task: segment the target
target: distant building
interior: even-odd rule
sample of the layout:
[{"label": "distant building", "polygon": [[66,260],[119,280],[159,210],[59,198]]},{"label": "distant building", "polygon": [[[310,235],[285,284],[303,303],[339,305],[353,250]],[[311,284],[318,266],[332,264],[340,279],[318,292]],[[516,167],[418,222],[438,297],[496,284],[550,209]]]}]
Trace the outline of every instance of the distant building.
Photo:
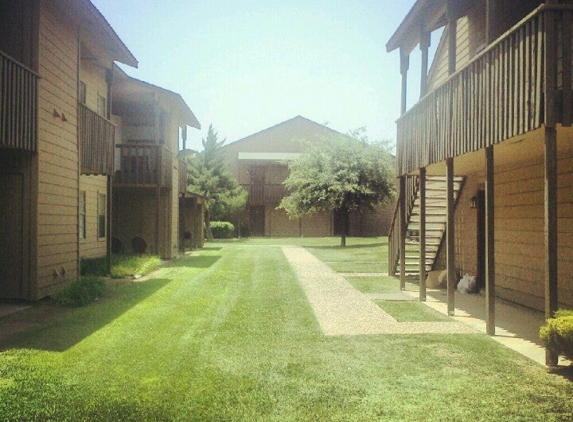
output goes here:
[{"label": "distant building", "polygon": [[[306,142],[319,143],[345,135],[300,116],[294,118],[224,146],[223,150],[230,169],[240,183],[248,192],[247,210],[242,217],[240,224],[248,229],[251,236],[294,236],[317,237],[341,235],[342,221],[339,215],[333,212],[323,212],[290,220],[285,211],[276,209],[286,192],[283,182],[289,176],[288,162],[304,151]],[[374,212],[351,212],[349,232],[349,236],[383,236],[387,235],[394,210],[394,204],[379,205]]]}]

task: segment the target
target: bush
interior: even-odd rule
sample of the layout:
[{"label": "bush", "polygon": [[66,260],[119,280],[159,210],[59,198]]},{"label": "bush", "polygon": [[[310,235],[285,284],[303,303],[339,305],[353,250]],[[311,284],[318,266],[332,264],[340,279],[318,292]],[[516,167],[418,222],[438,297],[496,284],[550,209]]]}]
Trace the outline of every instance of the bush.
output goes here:
[{"label": "bush", "polygon": [[82,258],[80,266],[80,274],[83,276],[108,276],[107,265],[107,257],[103,257],[101,258]]},{"label": "bush", "polygon": [[229,222],[218,221],[214,221],[210,223],[211,232],[214,238],[221,239],[230,239],[234,237],[235,228],[233,224]]},{"label": "bush", "polygon": [[559,355],[565,356],[569,360],[573,361],[573,310],[560,310],[555,313],[555,317],[547,320],[545,325],[540,328],[540,338],[546,345],[548,349]]},{"label": "bush", "polygon": [[105,292],[106,284],[104,279],[97,277],[81,277],[74,280],[64,287],[56,291],[52,297],[55,303],[65,306],[82,306],[92,302],[102,297]]}]

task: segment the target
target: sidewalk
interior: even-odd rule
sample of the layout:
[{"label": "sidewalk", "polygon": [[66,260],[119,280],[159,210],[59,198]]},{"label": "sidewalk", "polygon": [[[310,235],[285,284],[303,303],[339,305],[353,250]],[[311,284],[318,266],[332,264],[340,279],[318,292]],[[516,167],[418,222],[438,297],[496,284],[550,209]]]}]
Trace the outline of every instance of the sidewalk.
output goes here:
[{"label": "sidewalk", "polygon": [[370,298],[357,290],[340,275],[336,273],[304,248],[293,246],[286,246],[281,249],[298,276],[299,281],[305,292],[319,324],[324,334],[328,336],[348,335],[391,334],[414,334],[437,333],[475,334],[476,330],[459,322],[398,322],[391,316],[374,303]]}]

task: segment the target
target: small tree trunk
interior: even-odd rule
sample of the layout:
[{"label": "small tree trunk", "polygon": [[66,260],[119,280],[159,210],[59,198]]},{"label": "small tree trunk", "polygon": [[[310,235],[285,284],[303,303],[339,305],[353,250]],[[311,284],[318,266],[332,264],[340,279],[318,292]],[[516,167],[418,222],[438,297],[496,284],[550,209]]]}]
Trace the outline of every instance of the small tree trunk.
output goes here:
[{"label": "small tree trunk", "polygon": [[342,216],[343,223],[343,227],[341,237],[341,242],[340,246],[342,247],[346,247],[346,239],[349,229],[349,214],[348,210],[343,210],[343,218]]}]

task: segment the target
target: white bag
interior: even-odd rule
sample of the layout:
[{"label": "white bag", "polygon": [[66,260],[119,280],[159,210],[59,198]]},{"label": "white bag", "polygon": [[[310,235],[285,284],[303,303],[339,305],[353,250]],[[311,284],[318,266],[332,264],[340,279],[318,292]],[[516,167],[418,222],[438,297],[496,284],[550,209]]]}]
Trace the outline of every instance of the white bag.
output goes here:
[{"label": "white bag", "polygon": [[463,277],[459,282],[457,286],[457,290],[462,293],[474,293],[476,290],[477,281],[475,276],[470,276],[466,273]]}]

